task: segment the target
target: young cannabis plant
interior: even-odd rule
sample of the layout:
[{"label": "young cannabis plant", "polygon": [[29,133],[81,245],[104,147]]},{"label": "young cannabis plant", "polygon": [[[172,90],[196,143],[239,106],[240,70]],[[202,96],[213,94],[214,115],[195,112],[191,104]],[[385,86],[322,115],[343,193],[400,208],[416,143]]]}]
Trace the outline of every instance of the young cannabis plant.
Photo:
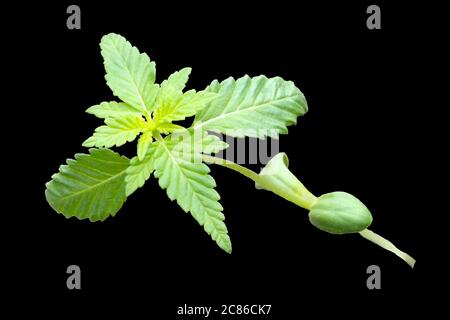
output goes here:
[{"label": "young cannabis plant", "polygon": [[[152,173],[171,200],[175,200],[185,212],[189,212],[223,250],[231,254],[232,248],[215,183],[205,162],[221,165],[236,171],[253,180],[258,188],[270,191],[308,210],[310,222],[319,229],[334,234],[359,233],[364,237],[399,256],[411,266],[415,263],[414,259],[380,236],[367,229],[372,221],[371,213],[361,201],[346,192],[334,192],[315,198],[287,168],[287,157],[283,152],[274,156],[259,174],[235,163],[211,155],[229,147],[210,131],[238,137],[277,138],[279,134],[287,134],[287,126],[295,124],[297,117],[307,113],[307,103],[301,91],[290,81],[262,76],[251,78],[247,76],[237,79],[229,78],[221,82],[215,80],[203,91],[183,91],[192,69],[186,68],[172,74],[159,85],[155,83],[155,64],[145,53],[141,53],[119,34],[108,34],[102,38],[100,45],[106,71],[106,82],[113,92],[121,101],[104,102],[88,108],[87,112],[105,120],[105,124],[97,128],[92,136],[82,144],[86,147],[91,147],[88,154],[76,154],[74,159],[69,159],[46,185],[45,195],[48,202],[55,210],[67,217],[100,221],[115,215],[129,196],[149,179]],[[137,139],[137,155],[130,160],[107,148],[122,145]],[[192,125],[188,129],[173,123],[195,115]]]}]

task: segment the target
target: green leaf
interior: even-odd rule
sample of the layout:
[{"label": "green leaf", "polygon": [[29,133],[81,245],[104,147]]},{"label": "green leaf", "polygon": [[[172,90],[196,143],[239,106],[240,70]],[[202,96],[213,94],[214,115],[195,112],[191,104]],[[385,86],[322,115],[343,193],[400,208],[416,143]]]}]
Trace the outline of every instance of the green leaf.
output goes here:
[{"label": "green leaf", "polygon": [[216,79],[207,87],[206,92],[219,93],[220,97],[210,102],[206,108],[195,115],[194,128],[223,133],[235,137],[242,137],[247,136],[261,138],[268,136],[275,138],[280,134],[288,133],[287,126],[295,124],[297,117],[307,112],[307,103],[303,94],[291,81],[286,81],[279,77],[271,78],[260,76],[252,78],[245,76],[237,80],[229,78],[220,83]]},{"label": "green leaf", "polygon": [[182,94],[167,93],[163,91],[159,99],[161,99],[154,113],[154,118],[156,123],[162,123],[183,120],[187,117],[194,116],[197,112],[206,107],[206,105],[219,96],[215,93],[203,91],[197,92],[194,90],[190,90]]},{"label": "green leaf", "polygon": [[99,118],[119,118],[125,116],[140,116],[142,113],[137,109],[128,104],[121,102],[117,102],[111,101],[113,102],[103,102],[97,105],[92,106],[86,110],[87,113],[92,114]]},{"label": "green leaf", "polygon": [[105,67],[107,83],[115,95],[125,102],[138,109],[145,114],[152,111],[154,106],[154,102],[158,91],[158,86],[154,84],[156,71],[155,70],[155,63],[150,61],[150,58],[144,53],[140,53],[137,48],[132,46],[125,38],[117,34],[111,33],[102,38],[100,45]]},{"label": "green leaf", "polygon": [[173,146],[171,150],[178,157],[182,157],[188,161],[202,162],[202,154],[207,154],[216,153],[228,147],[229,145],[221,140],[218,136],[208,134],[207,131],[198,130],[194,130],[191,128],[180,131],[175,131],[169,136],[165,138],[165,141]]},{"label": "green leaf", "polygon": [[71,159],[67,159],[67,165],[60,166],[59,173],[53,175],[51,181],[46,184],[46,189],[45,193],[47,201],[54,210],[68,218],[73,217],[80,219],[88,219],[92,221],[103,221],[109,216],[114,216],[121,207],[126,199],[125,190],[125,183],[124,179],[129,162],[127,158],[107,149],[89,149],[90,154],[75,154],[75,160]]},{"label": "green leaf", "polygon": [[145,120],[140,115],[139,117],[127,115],[120,118],[108,118],[105,120],[106,126],[101,126],[96,129],[93,136],[87,139],[82,145],[86,147],[105,147],[120,146],[126,143],[134,140],[137,136],[146,126]]},{"label": "green leaf", "polygon": [[[202,158],[201,154],[207,154],[216,153],[228,147],[228,144],[220,140],[220,138],[216,136],[207,134],[207,132],[193,132],[191,129],[187,130],[183,128],[183,131],[179,131],[168,137],[166,137],[166,142],[173,146],[171,149],[172,153],[177,157],[183,157],[188,161],[196,161],[201,162]],[[129,169],[128,167],[126,180],[127,184],[126,189],[126,195],[128,196],[133,193],[136,189],[143,186],[145,182],[150,176],[153,170],[153,156],[156,148],[159,143],[160,142],[156,141],[149,145],[147,150],[143,158],[135,157],[131,159]]]},{"label": "green leaf", "polygon": [[151,143],[153,139],[152,134],[151,132],[145,132],[139,137],[137,147],[137,152],[139,160],[143,160]]},{"label": "green leaf", "polygon": [[228,253],[232,251],[231,243],[224,220],[223,209],[219,202],[220,196],[214,189],[216,185],[214,180],[209,174],[209,168],[203,163],[189,161],[184,157],[180,157],[180,153],[172,151],[179,143],[167,138],[159,142],[155,152],[154,159],[155,175],[159,180],[159,184],[161,188],[166,189],[169,198],[176,201],[185,212],[190,212],[197,221],[218,245],[221,248]]},{"label": "green leaf", "polygon": [[185,128],[179,125],[178,125],[171,123],[159,123],[157,127],[159,132],[165,134],[169,134],[177,130],[185,130]]},{"label": "green leaf", "polygon": [[126,195],[128,196],[132,194],[136,190],[144,185],[145,181],[149,179],[150,176],[154,169],[153,164],[153,155],[158,143],[159,142],[153,142],[149,147],[145,157],[141,160],[137,157],[132,158],[130,161],[130,165],[127,170],[125,181],[126,181]]},{"label": "green leaf", "polygon": [[205,130],[203,135],[202,142],[202,153],[204,154],[208,154],[217,153],[227,148],[228,148],[229,145],[218,137],[214,135],[207,134]]},{"label": "green leaf", "polygon": [[189,76],[192,70],[191,68],[187,67],[188,68],[184,68],[179,71],[177,71],[170,75],[168,79],[163,81],[161,85],[161,90],[163,91],[168,89],[173,91],[182,92],[189,78]]},{"label": "green leaf", "polygon": [[[191,72],[191,68],[184,68],[179,71],[175,72],[170,75],[168,79],[162,82],[157,94],[155,111],[156,110],[161,107],[165,108],[174,101],[182,97],[184,88],[188,80],[189,76]],[[156,113],[160,113],[160,111]]]}]

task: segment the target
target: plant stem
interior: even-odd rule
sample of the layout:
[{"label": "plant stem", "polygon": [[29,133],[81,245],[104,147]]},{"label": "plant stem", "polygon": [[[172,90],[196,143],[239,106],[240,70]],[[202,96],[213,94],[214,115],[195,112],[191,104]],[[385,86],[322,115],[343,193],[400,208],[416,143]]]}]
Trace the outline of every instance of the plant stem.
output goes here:
[{"label": "plant stem", "polygon": [[393,243],[368,229],[366,229],[360,232],[359,232],[361,236],[372,242],[389,251],[395,254],[402,259],[409,265],[413,268],[416,261],[416,260],[406,253],[398,249]]},{"label": "plant stem", "polygon": [[153,133],[152,131],[152,133],[154,137],[157,141],[162,142],[163,140],[163,138],[159,132],[155,130]]},{"label": "plant stem", "polygon": [[212,163],[226,167],[238,172],[247,177],[258,183],[259,177],[259,175],[255,172],[249,169],[231,161],[230,161],[220,158],[207,155],[202,155],[203,159],[207,162]]},{"label": "plant stem", "polygon": [[[286,165],[282,164],[282,160],[280,159],[276,162],[272,162],[274,172],[270,174],[259,174],[236,163],[223,159],[207,155],[203,155],[203,159],[207,162],[217,164],[231,169],[238,172],[254,181],[257,187],[270,191],[291,202],[301,207],[309,210],[316,201],[317,199],[312,193],[307,190],[301,182],[288,170]],[[285,154],[279,154],[280,156],[285,157]]]}]

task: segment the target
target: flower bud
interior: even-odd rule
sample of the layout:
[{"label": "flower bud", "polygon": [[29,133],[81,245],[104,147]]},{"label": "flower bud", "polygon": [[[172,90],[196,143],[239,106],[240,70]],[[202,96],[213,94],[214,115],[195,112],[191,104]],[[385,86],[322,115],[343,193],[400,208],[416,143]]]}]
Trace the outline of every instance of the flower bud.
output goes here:
[{"label": "flower bud", "polygon": [[332,192],[320,196],[310,209],[309,216],[309,220],[313,225],[321,230],[334,234],[342,234],[359,232],[367,228],[372,222],[372,215],[366,206],[358,199],[352,195],[344,192]]},{"label": "flower bud", "polygon": [[261,171],[255,181],[255,187],[258,189],[263,189],[274,192],[276,194],[306,209],[310,209],[312,205],[317,199],[312,193],[308,191],[298,179],[288,168],[288,159],[286,153],[279,153],[271,159]]}]

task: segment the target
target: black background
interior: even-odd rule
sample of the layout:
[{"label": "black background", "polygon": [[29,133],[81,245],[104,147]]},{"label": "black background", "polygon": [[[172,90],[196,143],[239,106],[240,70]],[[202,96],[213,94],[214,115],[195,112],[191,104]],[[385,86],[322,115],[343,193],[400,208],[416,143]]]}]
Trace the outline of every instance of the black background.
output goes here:
[{"label": "black background", "polygon": [[[67,30],[66,25],[66,7],[73,3],[41,4],[15,9],[29,27],[20,29],[18,21],[9,25],[18,56],[30,66],[29,91],[20,91],[17,99],[30,105],[21,115],[24,128],[16,135],[23,143],[21,160],[31,168],[22,172],[27,179],[26,187],[15,185],[16,180],[9,180],[14,191],[9,198],[15,205],[14,222],[3,227],[8,239],[10,257],[3,262],[13,271],[6,276],[14,285],[8,294],[20,300],[45,298],[38,308],[50,312],[56,305],[65,307],[60,316],[94,307],[101,312],[123,310],[150,318],[175,319],[178,305],[273,304],[271,319],[301,318],[308,310],[319,316],[329,315],[355,317],[366,314],[411,314],[422,308],[429,280],[424,272],[433,250],[425,247],[425,233],[430,226],[419,218],[426,205],[419,181],[425,174],[420,168],[428,145],[423,132],[429,124],[424,109],[428,98],[421,94],[429,69],[431,47],[437,37],[422,19],[430,14],[422,5],[404,4],[397,7],[381,1],[382,30],[366,29],[366,8],[372,2],[293,4],[279,1],[269,4],[228,2],[181,5],[126,1],[121,4],[104,3],[95,5],[81,0],[82,30]],[[187,87],[202,89],[214,79],[252,75],[279,76],[294,81],[306,96],[310,110],[280,141],[280,149],[288,154],[292,170],[315,195],[340,190],[354,194],[370,208],[374,217],[373,229],[418,260],[414,270],[397,257],[356,235],[335,236],[321,232],[309,224],[306,211],[268,192],[256,190],[252,182],[224,168],[212,167],[212,173],[217,183],[233,246],[232,256],[223,253],[195,221],[169,200],[153,179],[129,198],[117,216],[102,223],[66,219],[52,210],[45,201],[44,185],[63,162],[78,152],[86,152],[81,144],[102,121],[83,112],[88,106],[114,99],[104,80],[104,70],[98,46],[101,36],[110,32],[120,33],[157,63],[157,80],[161,81],[174,71],[187,66],[194,68]],[[82,272],[82,290],[69,292],[66,287],[66,267],[72,264],[80,265]],[[381,267],[381,290],[368,290],[366,268],[373,263]],[[129,156],[135,151],[133,145],[117,150]]]}]

